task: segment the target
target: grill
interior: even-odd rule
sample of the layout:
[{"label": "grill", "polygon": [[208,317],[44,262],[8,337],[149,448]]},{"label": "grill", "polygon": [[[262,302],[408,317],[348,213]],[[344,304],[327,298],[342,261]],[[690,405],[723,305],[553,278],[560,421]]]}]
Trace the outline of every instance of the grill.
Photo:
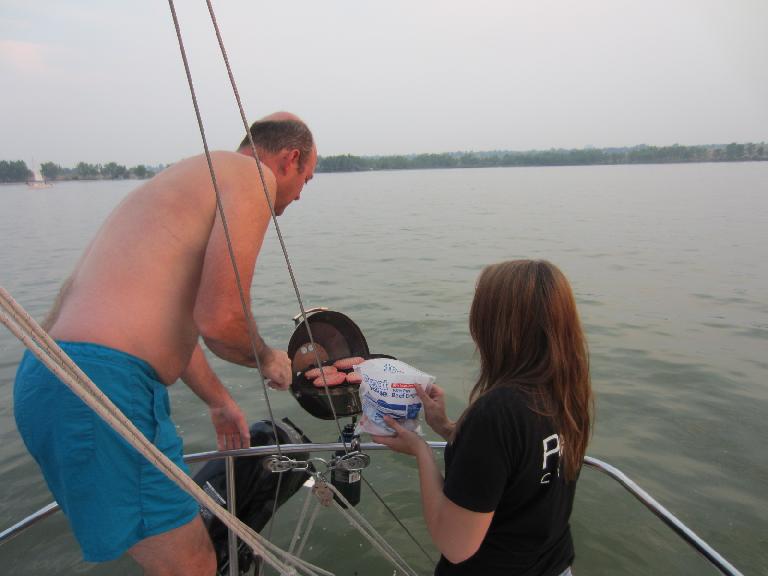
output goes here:
[{"label": "grill", "polygon": [[[290,339],[287,352],[291,360],[293,376],[290,388],[291,393],[306,411],[317,418],[328,420],[334,419],[334,410],[337,417],[353,416],[362,413],[362,408],[359,396],[359,385],[346,383],[328,387],[328,394],[324,387],[316,387],[304,375],[306,371],[316,367],[316,354],[300,314],[293,318],[296,327]],[[350,357],[375,358],[395,358],[387,355],[370,353],[367,342],[360,328],[347,316],[341,313],[323,308],[313,308],[306,312],[307,317],[322,366],[330,366],[337,360]]]}]

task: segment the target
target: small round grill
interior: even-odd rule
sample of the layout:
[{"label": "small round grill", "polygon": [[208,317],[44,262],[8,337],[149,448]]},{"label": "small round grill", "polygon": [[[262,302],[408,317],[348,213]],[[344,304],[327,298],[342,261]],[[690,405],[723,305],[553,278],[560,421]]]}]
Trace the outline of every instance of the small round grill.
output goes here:
[{"label": "small round grill", "polygon": [[301,316],[294,317],[294,321],[297,325],[291,337],[287,352],[292,364],[293,377],[290,389],[291,393],[305,410],[317,418],[329,420],[334,419],[334,410],[337,417],[353,416],[362,413],[362,408],[359,396],[359,385],[346,383],[327,387],[316,387],[303,373],[317,366],[318,355],[322,366],[329,366],[338,360],[351,357],[361,357],[365,359],[391,356],[370,353],[365,337],[359,327],[346,315],[323,308],[315,308],[306,312],[316,349],[316,354]]}]

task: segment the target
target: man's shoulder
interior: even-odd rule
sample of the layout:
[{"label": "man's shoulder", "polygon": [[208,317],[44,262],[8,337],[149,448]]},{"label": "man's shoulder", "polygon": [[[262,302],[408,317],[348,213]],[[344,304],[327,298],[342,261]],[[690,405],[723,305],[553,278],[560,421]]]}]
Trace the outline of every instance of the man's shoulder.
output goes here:
[{"label": "man's shoulder", "polygon": [[[211,163],[213,167],[217,182],[221,185],[222,191],[226,194],[232,193],[236,194],[240,191],[262,190],[262,174],[269,190],[275,190],[276,184],[275,176],[267,166],[261,163],[261,174],[258,165],[253,157],[236,152],[223,150],[210,151]],[[171,167],[175,176],[185,178],[193,177],[196,179],[203,178],[203,173],[210,175],[210,168],[205,154],[183,158]],[[204,179],[210,186],[210,176]]]},{"label": "man's shoulder", "polygon": [[244,185],[245,188],[251,189],[255,187],[261,190],[262,186],[262,175],[268,187],[273,191],[275,187],[275,176],[271,170],[263,163],[257,163],[253,157],[236,152],[226,151],[215,151],[211,153],[212,161],[215,171],[223,170],[223,175]]},{"label": "man's shoulder", "polygon": [[[219,150],[211,151],[211,156],[214,161],[219,161],[245,165],[249,163],[254,163],[252,158],[236,151]],[[205,159],[205,155],[203,154],[199,157]]]},{"label": "man's shoulder", "polygon": [[[223,150],[215,150],[210,152],[210,157],[215,171],[223,170],[258,171],[258,167],[254,159],[238,152]],[[183,168],[199,168],[203,167],[208,171],[208,159],[205,153],[182,158],[170,167]]]}]

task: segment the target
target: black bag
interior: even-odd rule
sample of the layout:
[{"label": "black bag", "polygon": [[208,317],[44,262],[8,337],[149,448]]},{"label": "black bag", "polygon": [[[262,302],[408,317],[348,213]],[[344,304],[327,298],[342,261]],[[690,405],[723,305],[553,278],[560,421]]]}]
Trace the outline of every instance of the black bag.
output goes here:
[{"label": "black bag", "polygon": [[[236,516],[256,531],[262,531],[272,515],[278,480],[280,484],[277,500],[278,507],[299,490],[308,477],[307,472],[294,470],[277,474],[265,469],[263,464],[267,455],[235,458],[236,501]],[[225,508],[227,495],[225,461],[221,459],[207,462],[194,477],[195,482]],[[200,514],[212,540],[217,557],[218,574],[228,574],[229,556],[227,527],[207,509],[203,508]],[[281,444],[295,444],[312,442],[287,417],[281,422],[274,422]],[[276,445],[272,424],[266,419],[253,424],[250,428],[251,446]],[[254,561],[253,553],[247,545],[238,540],[239,574],[246,574],[254,563],[258,571],[259,560]],[[309,452],[291,454],[291,458],[298,460],[309,460]]]}]

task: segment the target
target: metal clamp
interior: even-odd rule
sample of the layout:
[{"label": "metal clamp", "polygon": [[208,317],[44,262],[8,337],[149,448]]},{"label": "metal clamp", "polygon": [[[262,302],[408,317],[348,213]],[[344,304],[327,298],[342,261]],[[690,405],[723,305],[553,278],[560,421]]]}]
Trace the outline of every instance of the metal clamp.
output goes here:
[{"label": "metal clamp", "polygon": [[350,471],[359,471],[369,466],[370,462],[370,455],[358,451],[356,452],[350,452],[342,456],[339,456],[333,459],[329,468]]},{"label": "metal clamp", "polygon": [[305,470],[311,473],[314,472],[314,467],[311,461],[300,461],[292,459],[286,456],[270,456],[264,460],[264,468],[269,471],[275,473],[280,473],[292,470]]},{"label": "metal clamp", "polygon": [[[368,454],[358,451],[354,451],[341,456],[336,456],[329,462],[321,458],[316,457],[306,461],[301,461],[292,459],[287,456],[281,456],[275,455],[265,458],[263,466],[267,470],[274,473],[281,473],[293,470],[303,470],[314,476],[337,469],[352,472],[359,471],[368,467],[371,460]],[[325,468],[321,473],[315,464],[321,464]]]}]

